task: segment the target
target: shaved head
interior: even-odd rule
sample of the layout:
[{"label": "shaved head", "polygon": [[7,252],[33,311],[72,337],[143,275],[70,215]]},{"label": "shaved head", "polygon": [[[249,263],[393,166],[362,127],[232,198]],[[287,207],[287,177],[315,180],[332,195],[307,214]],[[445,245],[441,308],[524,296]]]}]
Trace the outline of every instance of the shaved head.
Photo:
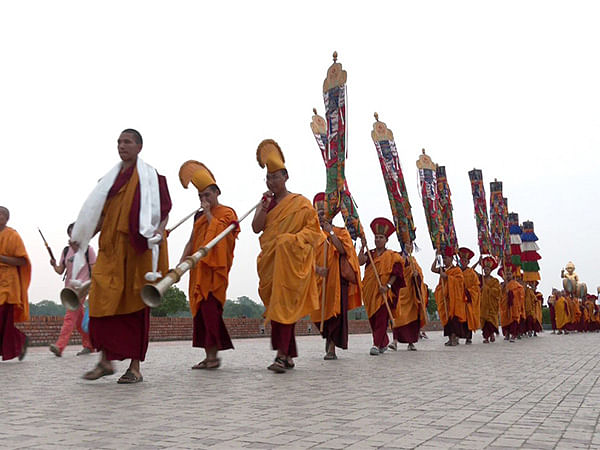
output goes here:
[{"label": "shaved head", "polygon": [[1,214],[5,215],[7,219],[10,217],[10,213],[8,209],[9,208],[3,207],[5,206],[0,206],[0,214]]}]

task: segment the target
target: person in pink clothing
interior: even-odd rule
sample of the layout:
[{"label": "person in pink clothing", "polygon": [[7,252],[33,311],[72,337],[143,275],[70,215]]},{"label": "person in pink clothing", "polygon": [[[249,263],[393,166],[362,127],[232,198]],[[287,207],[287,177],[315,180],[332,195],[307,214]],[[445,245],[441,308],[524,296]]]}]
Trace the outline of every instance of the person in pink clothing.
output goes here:
[{"label": "person in pink clothing", "polygon": [[[61,357],[64,349],[67,346],[72,333],[75,328],[81,334],[83,349],[76,355],[90,354],[93,350],[89,335],[82,327],[82,323],[84,315],[84,310],[85,296],[81,301],[79,309],[72,311],[67,310],[64,318],[63,323],[59,337],[55,344],[51,344],[49,348],[57,357]],[[51,259],[50,263],[56,272],[62,276],[64,273],[65,287],[71,278],[72,268],[75,251],[70,246],[66,246],[62,253],[59,265],[56,265],[56,260]],[[96,255],[92,247],[89,245],[86,255],[86,264],[80,271],[76,278],[83,283],[90,279],[92,266],[96,261]],[[74,224],[72,223],[66,229],[70,239],[72,229]]]}]

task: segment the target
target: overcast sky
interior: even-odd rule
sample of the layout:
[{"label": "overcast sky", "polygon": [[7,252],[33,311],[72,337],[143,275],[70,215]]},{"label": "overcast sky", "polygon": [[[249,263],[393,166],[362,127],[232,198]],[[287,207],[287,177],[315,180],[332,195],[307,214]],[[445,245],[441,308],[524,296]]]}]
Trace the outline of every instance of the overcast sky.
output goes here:
[{"label": "overcast sky", "polygon": [[[478,250],[468,170],[482,168],[489,205],[489,181],[502,180],[510,211],[534,222],[541,256],[541,289],[546,297],[560,282],[560,269],[571,259],[591,292],[600,284],[598,188],[600,105],[599,11],[598,2],[553,1],[283,2],[22,1],[0,3],[0,149],[1,153],[0,202],[11,210],[10,225],[21,233],[34,266],[29,301],[57,300],[62,281],[52,270],[37,228],[42,228],[57,257],[66,243],[66,225],[73,220],[94,185],[118,160],[116,141],[122,128],[137,128],[144,136],[143,158],[167,177],[173,202],[171,224],[198,206],[196,191],[182,189],[177,177],[179,166],[188,159],[200,160],[212,170],[222,191],[221,201],[241,214],[257,202],[264,189],[264,171],[256,164],[256,146],[264,138],[274,138],[282,146],[290,176],[288,188],[310,198],[325,187],[325,168],[309,126],[313,106],[323,115],[322,84],[335,49],[348,76],[348,142],[347,179],[365,228],[377,216],[390,217],[390,209],[375,149],[370,136],[375,110],[395,135],[417,229],[418,259],[432,288],[438,279],[428,270],[434,257],[418,192],[415,162],[422,148],[448,172],[459,244]],[[259,251],[258,238],[251,230],[250,219],[242,224],[227,297],[246,295],[259,302],[255,261]],[[177,263],[191,230],[191,221],[174,232],[169,240],[170,266]],[[394,236],[389,247],[400,249]],[[187,292],[187,278],[178,285]]]}]

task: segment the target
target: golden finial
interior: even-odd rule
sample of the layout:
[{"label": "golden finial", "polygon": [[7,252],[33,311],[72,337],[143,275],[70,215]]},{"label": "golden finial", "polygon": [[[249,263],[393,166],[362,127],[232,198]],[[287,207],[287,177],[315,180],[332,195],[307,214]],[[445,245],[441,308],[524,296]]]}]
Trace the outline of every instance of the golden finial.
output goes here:
[{"label": "golden finial", "polygon": [[316,108],[313,108],[313,111],[314,115],[317,115],[317,111]]},{"label": "golden finial", "polygon": [[376,112],[375,111],[374,116],[377,122],[378,121],[379,121],[378,113]]},{"label": "golden finial", "polygon": [[337,62],[337,58],[338,56],[337,51],[334,51],[333,55],[333,59],[334,63]]}]

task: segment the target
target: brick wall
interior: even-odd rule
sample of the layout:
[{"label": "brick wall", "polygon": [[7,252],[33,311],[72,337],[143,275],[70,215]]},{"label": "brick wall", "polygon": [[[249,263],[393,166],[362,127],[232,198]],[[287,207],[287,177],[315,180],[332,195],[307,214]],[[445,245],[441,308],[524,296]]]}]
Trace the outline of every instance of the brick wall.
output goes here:
[{"label": "brick wall", "polygon": [[[191,340],[192,336],[192,319],[188,317],[184,318],[151,317],[150,324],[150,341]],[[30,339],[30,345],[48,345],[56,341],[59,335],[62,324],[63,318],[59,317],[35,316],[28,322],[16,324]],[[263,330],[264,321],[260,319],[238,318],[223,319],[232,338],[244,338],[269,336],[271,328],[269,323]],[[349,320],[349,334],[365,334],[371,332],[368,320]],[[296,335],[318,335],[318,330],[309,320],[301,320],[295,326]],[[71,337],[70,344],[81,344],[80,334],[75,331]],[[442,327],[439,322],[432,322],[427,325],[426,330],[438,330]]]}]

